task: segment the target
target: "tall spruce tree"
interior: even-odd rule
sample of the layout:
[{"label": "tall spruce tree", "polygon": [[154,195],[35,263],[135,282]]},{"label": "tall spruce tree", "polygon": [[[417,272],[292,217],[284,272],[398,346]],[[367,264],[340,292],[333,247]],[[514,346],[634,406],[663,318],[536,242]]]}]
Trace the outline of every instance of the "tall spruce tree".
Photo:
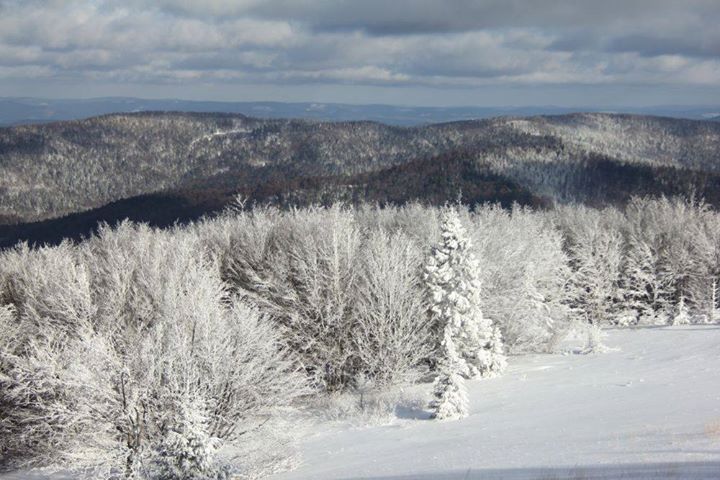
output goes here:
[{"label": "tall spruce tree", "polygon": [[431,405],[435,418],[457,418],[465,415],[467,402],[463,378],[488,377],[501,374],[506,365],[502,337],[498,328],[482,314],[477,260],[471,251],[472,245],[455,210],[449,209],[443,213],[441,230],[442,240],[433,250],[425,269],[425,279],[430,299],[430,310],[440,338],[437,361],[439,374],[435,385],[434,400]]},{"label": "tall spruce tree", "polygon": [[459,419],[468,415],[468,399],[464,380],[460,372],[463,367],[463,361],[459,356],[452,335],[452,331],[449,324],[443,329],[443,336],[440,346],[440,351],[438,367],[438,374],[434,386],[433,399],[430,406],[433,411],[432,417],[443,420]]},{"label": "tall spruce tree", "polygon": [[443,214],[441,229],[442,242],[434,248],[425,268],[425,280],[430,298],[431,312],[439,335],[445,335],[445,328],[448,327],[459,357],[457,372],[467,378],[495,376],[501,374],[506,365],[502,336],[491,320],[483,316],[481,309],[480,283],[478,275],[478,263],[472,251],[472,245],[461,222],[457,212],[453,209],[447,209]]}]

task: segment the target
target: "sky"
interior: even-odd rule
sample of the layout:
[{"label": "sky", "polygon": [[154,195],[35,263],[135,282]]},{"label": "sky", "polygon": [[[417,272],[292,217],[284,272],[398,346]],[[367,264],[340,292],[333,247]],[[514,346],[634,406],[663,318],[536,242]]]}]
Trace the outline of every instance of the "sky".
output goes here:
[{"label": "sky", "polygon": [[586,106],[720,105],[720,0],[204,0],[0,0],[0,97],[83,98],[109,96],[234,101],[297,101],[442,106],[525,106],[529,105]]}]

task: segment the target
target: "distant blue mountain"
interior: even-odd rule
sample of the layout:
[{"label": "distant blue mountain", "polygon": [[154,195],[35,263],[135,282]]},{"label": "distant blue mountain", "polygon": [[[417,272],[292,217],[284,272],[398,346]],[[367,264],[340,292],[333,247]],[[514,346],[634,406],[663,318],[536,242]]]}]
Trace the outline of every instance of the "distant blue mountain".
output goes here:
[{"label": "distant blue mountain", "polygon": [[553,115],[582,112],[609,112],[641,114],[693,119],[708,119],[719,115],[720,107],[676,106],[636,107],[619,108],[587,107],[571,108],[551,106],[509,107],[427,107],[376,105],[359,105],[328,103],[235,102],[195,101],[164,99],[149,99],[112,97],[108,98],[76,99],[0,98],[0,125],[4,126],[79,119],[105,114],[150,111],[216,112],[237,113],[260,118],[298,118],[333,121],[369,120],[388,124],[409,126],[454,121],[509,116]]}]

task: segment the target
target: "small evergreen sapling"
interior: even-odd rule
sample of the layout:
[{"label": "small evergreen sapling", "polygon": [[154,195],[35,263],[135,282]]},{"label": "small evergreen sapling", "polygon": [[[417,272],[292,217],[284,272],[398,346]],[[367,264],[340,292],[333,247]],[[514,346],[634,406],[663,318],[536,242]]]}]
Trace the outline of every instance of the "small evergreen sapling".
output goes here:
[{"label": "small evergreen sapling", "polygon": [[212,437],[208,432],[209,418],[203,413],[202,402],[194,398],[186,397],[178,402],[177,412],[156,450],[154,458],[154,471],[150,476],[159,480],[223,480],[229,477],[229,469],[222,465],[217,459],[218,450],[221,444],[220,439]]},{"label": "small evergreen sapling", "polygon": [[493,326],[491,335],[486,348],[483,352],[486,357],[484,363],[487,367],[485,377],[501,375],[504,372],[507,366],[507,360],[504,351],[504,345],[501,331],[497,326]]},{"label": "small evergreen sapling", "polygon": [[674,325],[683,325],[690,324],[690,318],[687,307],[685,303],[685,296],[681,294],[679,302],[677,307],[676,314],[673,318],[671,324]]}]

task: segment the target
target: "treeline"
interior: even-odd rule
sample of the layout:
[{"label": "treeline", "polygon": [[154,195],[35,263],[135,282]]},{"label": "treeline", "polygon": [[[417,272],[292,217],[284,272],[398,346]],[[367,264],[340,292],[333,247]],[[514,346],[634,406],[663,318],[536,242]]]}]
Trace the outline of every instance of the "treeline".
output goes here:
[{"label": "treeline", "polygon": [[[224,478],[232,473],[249,476],[273,470],[282,459],[289,429],[280,427],[282,409],[335,393],[384,388],[428,378],[434,370],[440,326],[433,322],[423,269],[432,246],[439,242],[442,208],[410,204],[401,207],[333,206],[283,210],[272,207],[245,208],[240,204],[218,217],[163,231],[127,222],[113,228],[105,227],[87,241],[35,248],[22,245],[0,252],[0,462],[5,468],[46,465],[85,469],[97,478]],[[499,327],[508,353],[552,351],[570,330],[604,325],[625,326],[715,322],[717,318],[717,279],[720,272],[720,215],[702,203],[678,198],[637,199],[622,210],[570,206],[548,211],[494,206],[454,207],[470,240],[479,270],[481,313]]]}]

